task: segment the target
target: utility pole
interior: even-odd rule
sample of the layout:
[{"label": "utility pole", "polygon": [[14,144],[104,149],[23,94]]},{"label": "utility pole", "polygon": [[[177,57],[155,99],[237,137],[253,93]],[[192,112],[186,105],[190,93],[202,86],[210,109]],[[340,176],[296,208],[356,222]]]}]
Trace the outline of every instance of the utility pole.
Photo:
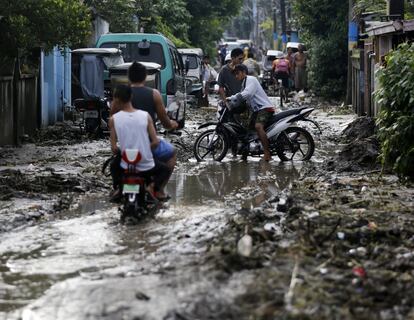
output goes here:
[{"label": "utility pole", "polygon": [[286,11],[285,0],[280,0],[280,6],[281,22],[281,26],[283,49],[285,49],[287,41],[286,26]]},{"label": "utility pole", "polygon": [[278,36],[277,19],[277,11],[276,4],[273,9],[273,49],[276,50],[278,49]]},{"label": "utility pole", "polygon": [[352,50],[357,46],[358,36],[358,26],[354,19],[353,12],[354,0],[348,0],[348,6],[349,4],[348,13],[348,64],[347,81],[347,85],[346,104],[352,104],[352,57],[351,59],[352,54]]},{"label": "utility pole", "polygon": [[258,22],[257,5],[257,0],[252,0],[252,6],[253,24],[253,41],[255,44],[255,45],[257,44],[258,36]]}]

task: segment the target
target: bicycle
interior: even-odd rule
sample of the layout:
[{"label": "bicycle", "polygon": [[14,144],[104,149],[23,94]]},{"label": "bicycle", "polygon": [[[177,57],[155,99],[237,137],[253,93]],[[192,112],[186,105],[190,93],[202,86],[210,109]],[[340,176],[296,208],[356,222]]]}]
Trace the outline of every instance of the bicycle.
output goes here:
[{"label": "bicycle", "polygon": [[280,100],[280,107],[283,107],[283,103],[286,102],[288,102],[288,87],[287,89],[284,85],[283,87],[283,79],[279,78],[275,75],[273,78],[273,95],[275,96],[279,96]]}]

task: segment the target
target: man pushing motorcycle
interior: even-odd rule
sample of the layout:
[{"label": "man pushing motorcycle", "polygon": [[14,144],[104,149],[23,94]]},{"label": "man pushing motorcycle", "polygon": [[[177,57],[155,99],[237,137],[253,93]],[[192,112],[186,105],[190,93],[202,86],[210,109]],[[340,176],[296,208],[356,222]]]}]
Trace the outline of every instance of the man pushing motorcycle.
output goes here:
[{"label": "man pushing motorcycle", "polygon": [[238,101],[246,101],[253,113],[252,117],[254,120],[254,126],[263,147],[264,153],[263,160],[268,161],[272,159],[269,147],[269,142],[265,130],[265,125],[272,117],[275,112],[275,109],[259,82],[256,77],[247,75],[248,71],[247,67],[242,64],[234,66],[234,71],[236,79],[242,82],[242,88],[240,93],[235,94],[227,99],[238,105]]}]

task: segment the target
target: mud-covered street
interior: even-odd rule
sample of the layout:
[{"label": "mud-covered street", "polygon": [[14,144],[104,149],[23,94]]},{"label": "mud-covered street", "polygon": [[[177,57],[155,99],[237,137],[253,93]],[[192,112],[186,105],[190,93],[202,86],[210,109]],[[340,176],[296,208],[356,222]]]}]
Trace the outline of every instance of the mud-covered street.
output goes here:
[{"label": "mud-covered street", "polygon": [[[383,172],[375,162],[378,147],[372,136],[373,130],[369,121],[348,126],[357,117],[344,107],[321,104],[309,97],[306,101],[316,107],[313,117],[322,127],[322,135],[312,124],[307,127],[315,138],[316,152],[310,162],[281,162],[275,157],[269,164],[250,157],[244,162],[229,155],[221,162],[196,162],[192,154],[192,145],[197,135],[197,126],[207,119],[216,117],[214,108],[192,108],[188,110],[186,128],[181,136],[168,137],[177,145],[179,162],[166,190],[172,197],[153,218],[147,218],[136,225],[120,224],[117,204],[109,203],[110,178],[101,173],[101,165],[110,155],[109,142],[88,140],[66,123],[42,132],[19,148],[0,148],[0,319],[50,320],[83,319],[347,319],[409,319],[414,317],[414,220],[413,185],[402,185],[397,177]],[[237,245],[246,232],[252,238],[252,253],[248,256],[241,255]]]}]

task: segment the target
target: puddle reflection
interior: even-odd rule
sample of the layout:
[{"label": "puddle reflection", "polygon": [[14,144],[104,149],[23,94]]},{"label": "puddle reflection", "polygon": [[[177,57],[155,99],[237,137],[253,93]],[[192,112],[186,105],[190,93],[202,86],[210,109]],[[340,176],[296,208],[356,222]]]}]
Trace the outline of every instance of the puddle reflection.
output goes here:
[{"label": "puddle reflection", "polygon": [[168,191],[172,197],[172,201],[178,204],[205,204],[212,201],[224,202],[224,197],[227,196],[241,188],[247,186],[254,187],[258,186],[265,192],[273,194],[283,190],[300,176],[301,163],[281,163],[276,161],[269,163],[261,161],[252,162],[229,161],[220,163],[216,162],[202,163],[195,164],[189,163],[182,165],[173,175],[167,187]]}]

